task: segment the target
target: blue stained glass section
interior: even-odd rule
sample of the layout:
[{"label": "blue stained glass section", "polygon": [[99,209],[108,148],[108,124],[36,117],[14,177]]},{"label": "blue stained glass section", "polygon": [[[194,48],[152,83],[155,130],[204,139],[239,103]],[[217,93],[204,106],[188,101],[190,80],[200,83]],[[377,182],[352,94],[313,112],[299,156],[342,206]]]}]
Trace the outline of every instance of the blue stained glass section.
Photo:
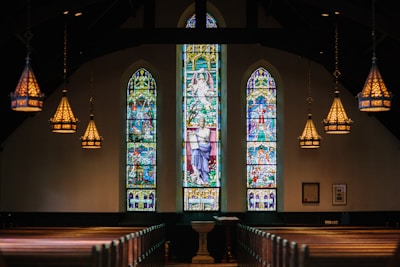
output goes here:
[{"label": "blue stained glass section", "polygon": [[247,209],[250,211],[272,211],[276,210],[276,174],[277,170],[276,139],[277,134],[276,129],[276,112],[277,108],[276,103],[276,87],[275,80],[265,68],[260,67],[253,72],[247,82],[246,95],[246,110],[247,118],[246,122],[247,132],[247,155],[247,173],[246,177],[247,195]]},{"label": "blue stained glass section", "polygon": [[149,211],[154,212],[156,208],[156,177],[157,139],[157,119],[157,98],[156,83],[150,72],[143,68],[139,68],[131,77],[128,82],[126,100],[126,114],[127,118],[126,123],[126,177],[127,199],[127,211]]}]

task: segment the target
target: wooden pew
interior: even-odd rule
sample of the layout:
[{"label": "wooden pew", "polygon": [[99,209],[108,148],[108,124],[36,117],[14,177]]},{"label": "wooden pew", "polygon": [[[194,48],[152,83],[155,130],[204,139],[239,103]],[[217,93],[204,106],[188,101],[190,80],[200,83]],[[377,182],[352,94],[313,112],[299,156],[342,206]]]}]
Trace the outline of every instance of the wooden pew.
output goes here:
[{"label": "wooden pew", "polygon": [[[302,229],[268,229],[268,231],[281,236],[281,238],[295,241],[301,246],[307,245],[308,250],[302,250],[302,259],[309,264],[317,264],[317,266],[349,266],[351,261],[351,266],[385,266],[389,259],[394,255],[400,239],[400,232],[398,229],[376,228],[369,228],[363,229],[353,228],[349,229],[341,227],[335,228],[309,228],[305,231]],[[306,266],[308,264],[302,263]]]},{"label": "wooden pew", "polygon": [[[238,247],[241,251],[237,254],[242,256],[240,260],[246,266],[269,266],[273,267],[298,266],[304,267],[315,266],[336,266],[381,266],[385,267],[398,248],[400,237],[400,229],[377,228],[365,227],[361,228],[357,227],[251,227],[243,225],[238,225]],[[251,264],[244,263],[245,260]]]},{"label": "wooden pew", "polygon": [[38,266],[49,266],[94,267],[112,267],[143,266],[164,260],[163,252],[164,250],[165,228],[164,224],[147,227],[87,227],[83,228],[75,227],[39,228],[41,227],[29,228],[13,228],[0,230],[0,252],[3,260],[7,267]]}]

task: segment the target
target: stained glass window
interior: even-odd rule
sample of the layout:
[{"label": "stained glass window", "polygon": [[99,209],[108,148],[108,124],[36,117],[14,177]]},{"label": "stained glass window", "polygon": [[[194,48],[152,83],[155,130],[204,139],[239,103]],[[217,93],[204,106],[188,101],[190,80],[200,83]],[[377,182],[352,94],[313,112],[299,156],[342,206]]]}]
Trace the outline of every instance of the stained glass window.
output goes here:
[{"label": "stained glass window", "polygon": [[127,211],[155,211],[156,207],[156,125],[156,101],[157,97],[156,86],[156,82],[150,73],[145,68],[140,68],[130,77],[127,87],[126,113],[127,117],[126,134],[127,139],[126,156],[126,177],[127,199]]},{"label": "stained glass window", "polygon": [[[183,141],[182,146],[183,186],[184,204],[184,211],[218,211],[220,207],[220,140],[220,45],[216,44],[186,44],[182,45],[183,71],[182,94],[183,98],[182,103],[183,126],[182,137]],[[217,28],[216,20],[207,12],[206,17],[207,21],[206,26],[209,28]],[[195,28],[196,24],[195,15],[192,15],[186,22],[186,28]]]},{"label": "stained glass window", "polygon": [[276,87],[275,80],[265,68],[260,67],[253,72],[247,82],[246,97],[247,131],[247,211],[276,211],[276,172],[277,168],[276,153]]}]

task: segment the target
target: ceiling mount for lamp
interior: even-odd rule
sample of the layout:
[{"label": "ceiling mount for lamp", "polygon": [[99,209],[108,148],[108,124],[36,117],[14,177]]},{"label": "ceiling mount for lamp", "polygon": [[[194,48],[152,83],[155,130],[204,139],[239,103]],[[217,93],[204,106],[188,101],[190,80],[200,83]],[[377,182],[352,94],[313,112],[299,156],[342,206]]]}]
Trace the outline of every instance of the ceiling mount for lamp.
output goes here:
[{"label": "ceiling mount for lamp", "polygon": [[18,83],[16,87],[14,92],[10,93],[11,101],[11,109],[15,111],[30,112],[36,112],[41,111],[43,107],[43,103],[44,95],[41,91],[30,63],[30,41],[33,35],[30,31],[30,1],[28,1],[28,22],[27,31],[24,36],[26,40],[27,48],[27,55],[26,60],[25,67]]},{"label": "ceiling mount for lamp", "polygon": [[62,97],[58,107],[53,117],[50,119],[52,132],[57,133],[75,133],[77,129],[77,125],[78,119],[74,115],[70,105],[67,97],[66,80],[66,53],[67,41],[66,26],[65,24],[64,35],[64,67],[63,71],[64,75],[64,87],[62,91]]},{"label": "ceiling mount for lamp", "polygon": [[340,99],[340,93],[338,87],[338,81],[340,74],[338,60],[338,36],[337,23],[335,26],[335,70],[333,74],[335,82],[334,98],[329,112],[327,118],[323,120],[324,128],[325,133],[330,134],[346,134],[350,133],[352,120],[348,117],[342,103]]},{"label": "ceiling mount for lamp", "polygon": [[372,66],[370,70],[369,74],[363,88],[361,92],[357,94],[359,105],[359,110],[365,112],[374,112],[389,111],[391,108],[391,104],[392,94],[388,91],[377,66],[376,60],[375,49],[375,15],[374,0],[372,0],[372,35],[373,47]]}]

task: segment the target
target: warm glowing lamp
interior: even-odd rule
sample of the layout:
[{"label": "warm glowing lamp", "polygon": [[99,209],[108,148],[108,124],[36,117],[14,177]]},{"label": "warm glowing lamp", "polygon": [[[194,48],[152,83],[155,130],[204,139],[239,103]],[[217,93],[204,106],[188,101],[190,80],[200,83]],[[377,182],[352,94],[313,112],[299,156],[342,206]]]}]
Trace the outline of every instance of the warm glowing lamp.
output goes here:
[{"label": "warm glowing lamp", "polygon": [[43,107],[43,103],[44,95],[40,90],[39,86],[34,73],[31,67],[29,54],[26,59],[26,64],[22,74],[14,92],[10,93],[11,99],[11,106],[12,110],[16,111],[29,112],[36,112],[41,111]]},{"label": "warm glowing lamp", "polygon": [[57,109],[54,115],[50,120],[51,124],[51,128],[52,132],[57,133],[75,133],[77,129],[77,124],[78,120],[74,115],[68,100],[67,95],[67,90],[63,89],[62,93],[62,97]]},{"label": "warm glowing lamp", "polygon": [[335,95],[329,112],[327,118],[323,119],[324,129],[325,133],[330,134],[346,134],[350,133],[352,120],[348,117],[342,103],[339,95],[338,84],[338,79],[340,75],[338,60],[338,34],[337,25],[335,25],[335,70],[333,74],[335,82],[335,89],[334,93]]},{"label": "warm glowing lamp", "polygon": [[[80,139],[81,139],[81,147],[84,148],[92,149],[101,148],[103,138],[100,136],[94,121],[93,102],[93,97],[91,97],[90,100],[91,107],[90,112],[90,119],[88,125],[84,134]],[[93,91],[93,74],[91,74],[91,88]]]},{"label": "warm glowing lamp", "polygon": [[[298,137],[300,146],[302,148],[318,148],[320,147],[321,137],[318,133],[314,123],[313,123],[311,111],[311,104],[313,100],[311,96],[311,69],[309,65],[308,77],[308,95],[307,99],[309,112],[305,127],[301,136]],[[310,65],[311,63],[308,64]]]},{"label": "warm glowing lamp", "polygon": [[88,125],[84,134],[81,138],[81,147],[84,148],[94,149],[97,148],[101,148],[102,144],[102,139],[104,139],[100,136],[94,121],[94,115],[92,112],[90,115],[90,120]]},{"label": "warm glowing lamp", "polygon": [[[67,90],[65,87],[62,91],[62,97],[54,116],[50,119],[52,132],[57,133],[75,133],[77,129],[77,125],[78,119],[74,115],[68,100],[67,95]],[[64,87],[66,84],[66,52],[67,42],[66,27],[65,25],[64,36]]]},{"label": "warm glowing lamp", "polygon": [[10,93],[11,101],[11,109],[15,111],[30,112],[36,112],[41,111],[43,107],[43,103],[44,95],[41,91],[30,63],[30,40],[33,35],[29,30],[30,26],[30,2],[28,2],[28,22],[27,31],[24,36],[26,40],[27,48],[27,54],[25,67],[18,83],[16,87],[14,92]]},{"label": "warm glowing lamp", "polygon": [[388,91],[377,66],[375,52],[375,21],[374,2],[372,5],[372,12],[373,22],[372,29],[373,47],[372,66],[370,70],[369,74],[363,88],[361,92],[357,94],[359,105],[359,110],[365,112],[374,112],[389,111],[391,108],[391,102],[392,94]]}]

